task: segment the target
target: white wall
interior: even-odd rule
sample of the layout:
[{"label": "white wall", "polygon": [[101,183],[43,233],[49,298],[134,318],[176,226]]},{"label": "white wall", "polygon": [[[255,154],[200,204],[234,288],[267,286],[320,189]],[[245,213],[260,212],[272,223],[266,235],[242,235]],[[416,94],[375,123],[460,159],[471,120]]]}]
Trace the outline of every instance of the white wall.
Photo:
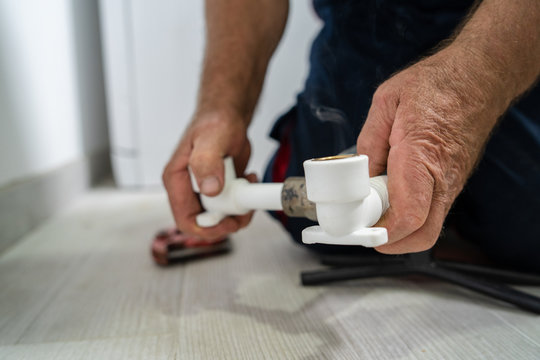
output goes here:
[{"label": "white wall", "polygon": [[101,65],[98,14],[96,1],[58,0],[36,1],[0,0],[0,187],[12,182],[41,174],[62,166],[85,156],[107,148],[108,142]]}]

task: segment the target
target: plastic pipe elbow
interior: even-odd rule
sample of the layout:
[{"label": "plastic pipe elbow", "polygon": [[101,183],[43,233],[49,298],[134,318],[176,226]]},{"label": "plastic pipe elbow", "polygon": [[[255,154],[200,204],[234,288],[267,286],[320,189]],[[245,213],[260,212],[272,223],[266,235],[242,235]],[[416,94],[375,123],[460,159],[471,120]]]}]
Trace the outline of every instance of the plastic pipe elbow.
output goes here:
[{"label": "plastic pipe elbow", "polygon": [[303,230],[303,243],[320,243],[350,245],[361,245],[369,247],[379,246],[387,242],[387,234],[385,228],[372,228],[389,206],[386,184],[386,176],[369,179],[368,157],[364,155],[354,155],[352,156],[340,156],[309,160],[304,162],[304,166],[308,199],[315,203],[319,226],[313,226]]}]

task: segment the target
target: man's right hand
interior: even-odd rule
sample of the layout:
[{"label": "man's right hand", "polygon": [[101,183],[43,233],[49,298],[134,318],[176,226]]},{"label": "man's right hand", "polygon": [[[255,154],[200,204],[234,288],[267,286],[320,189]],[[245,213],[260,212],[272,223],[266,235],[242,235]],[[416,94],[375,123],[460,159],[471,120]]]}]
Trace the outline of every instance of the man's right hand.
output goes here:
[{"label": "man's right hand", "polygon": [[[170,204],[178,229],[183,232],[207,240],[217,240],[246,226],[252,217],[252,213],[240,216],[230,216],[225,218],[216,226],[205,228],[199,227],[196,223],[196,216],[203,211],[197,195],[193,192],[188,167],[192,170],[198,183],[201,193],[208,196],[214,196],[220,193],[224,184],[224,157],[229,156],[233,157],[238,176],[243,176],[250,154],[250,144],[247,138],[247,126],[241,117],[233,115],[214,112],[196,115],[184,135],[163,173],[163,181],[168,194]],[[249,175],[247,180],[254,181],[254,175]]]}]

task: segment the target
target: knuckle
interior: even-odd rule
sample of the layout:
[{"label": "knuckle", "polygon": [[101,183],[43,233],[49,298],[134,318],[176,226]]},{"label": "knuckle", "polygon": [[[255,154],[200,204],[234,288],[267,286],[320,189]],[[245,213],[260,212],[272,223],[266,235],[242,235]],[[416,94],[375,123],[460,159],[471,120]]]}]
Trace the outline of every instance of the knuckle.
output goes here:
[{"label": "knuckle", "polygon": [[184,233],[189,234],[194,234],[194,229],[186,224],[183,220],[183,219],[176,217],[175,222],[178,230],[179,230]]},{"label": "knuckle", "polygon": [[386,83],[384,83],[378,87],[373,96],[372,102],[372,106],[378,107],[382,107],[386,106],[390,103],[391,103],[394,97],[393,91],[390,88]]},{"label": "knuckle", "polygon": [[435,245],[437,238],[427,237],[428,238],[424,238],[417,242],[416,246],[413,250],[414,252],[418,252],[425,251],[430,249]]},{"label": "knuckle", "polygon": [[189,166],[193,167],[194,165],[197,166],[203,160],[209,156],[204,152],[199,151],[195,148],[191,154],[189,158]]},{"label": "knuckle", "polygon": [[202,149],[199,147],[194,147],[194,148],[190,155],[189,160],[189,166],[198,166],[208,164],[212,164],[217,162],[221,160],[222,155],[219,153],[223,151],[211,147]]},{"label": "knuckle", "polygon": [[168,164],[164,169],[161,176],[162,182],[165,186],[167,186],[170,180],[171,174],[170,165]]},{"label": "knuckle", "polygon": [[194,151],[191,155],[189,161],[189,165],[193,171],[197,174],[204,172],[209,168],[215,163],[215,155],[207,152],[196,152]]}]

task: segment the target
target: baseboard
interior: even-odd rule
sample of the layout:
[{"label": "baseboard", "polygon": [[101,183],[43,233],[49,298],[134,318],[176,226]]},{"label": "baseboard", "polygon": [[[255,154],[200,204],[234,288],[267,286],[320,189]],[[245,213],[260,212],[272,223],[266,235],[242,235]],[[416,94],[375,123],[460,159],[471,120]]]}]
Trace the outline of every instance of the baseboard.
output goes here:
[{"label": "baseboard", "polygon": [[0,253],[6,249],[27,233],[41,224],[45,220],[59,211],[99,180],[111,173],[109,150],[98,152],[46,173],[16,182],[0,189]]}]

